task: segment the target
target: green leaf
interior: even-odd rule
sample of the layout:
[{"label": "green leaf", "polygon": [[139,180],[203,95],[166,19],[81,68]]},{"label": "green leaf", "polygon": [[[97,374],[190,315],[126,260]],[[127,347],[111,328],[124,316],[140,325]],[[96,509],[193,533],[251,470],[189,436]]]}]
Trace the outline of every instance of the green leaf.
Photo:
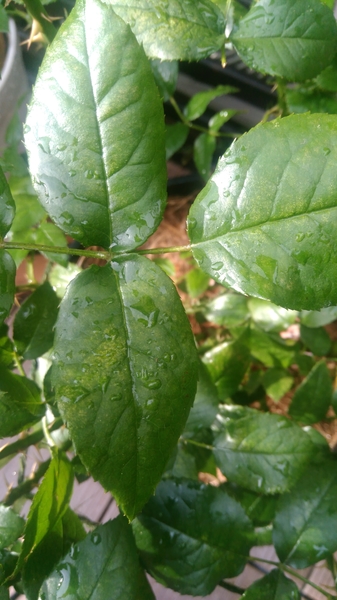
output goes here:
[{"label": "green leaf", "polygon": [[14,543],[22,534],[25,522],[23,518],[21,517],[10,508],[0,504],[0,550],[1,550]]},{"label": "green leaf", "polygon": [[166,161],[170,158],[183,146],[188,136],[189,131],[189,127],[182,123],[174,123],[176,124],[166,126],[166,136],[165,140],[166,156]]},{"label": "green leaf", "polygon": [[245,296],[233,293],[225,293],[210,301],[206,306],[205,315],[208,320],[215,323],[215,324],[222,325],[228,328],[237,326],[247,321],[249,314],[247,306],[247,299]]},{"label": "green leaf", "polygon": [[78,598],[89,598],[93,600],[101,600],[105,598],[112,600],[119,600],[123,598],[130,600],[142,600],[138,593],[139,563],[131,528],[124,517],[120,516],[112,521],[98,527],[92,532],[87,535],[85,539],[72,547],[70,551],[62,560],[43,584],[40,593],[41,600],[74,600]]},{"label": "green leaf", "polygon": [[184,435],[189,434],[194,434],[200,430],[211,426],[215,419],[218,407],[218,396],[216,387],[212,381],[208,372],[204,365],[200,360],[199,365],[199,377],[195,399],[188,418],[184,431]]},{"label": "green leaf", "polygon": [[301,81],[312,78],[329,65],[336,51],[337,33],[336,23],[332,12],[329,8],[316,0],[297,0],[294,4],[293,0],[279,0],[275,6],[274,0],[261,0],[258,4],[254,5],[246,16],[241,20],[237,29],[230,38],[243,61],[252,68],[258,71],[290,80]]},{"label": "green leaf", "polygon": [[257,298],[250,298],[248,301],[248,307],[253,320],[259,327],[265,331],[274,331],[278,332],[286,330],[291,325],[295,322],[298,315],[298,311],[287,310],[270,302]]},{"label": "green leaf", "polygon": [[6,11],[4,7],[0,5],[0,32],[2,32],[7,33],[9,25],[8,24],[8,16]]},{"label": "green leaf", "polygon": [[337,92],[337,58],[336,55],[331,64],[319,74],[316,78],[316,82],[317,86],[323,90],[331,92]]},{"label": "green leaf", "polygon": [[62,299],[70,282],[80,273],[82,269],[76,264],[68,263],[66,268],[58,264],[53,266],[49,273],[49,281],[54,290],[58,297]]},{"label": "green leaf", "polygon": [[150,499],[140,515],[132,524],[137,546],[143,563],[152,576],[165,585],[183,594],[204,595],[210,594],[221,579],[225,577],[234,577],[243,570],[249,550],[253,542],[252,525],[241,506],[221,489],[203,485],[196,482],[182,482],[167,480],[158,485],[155,496]]},{"label": "green leaf", "polygon": [[166,171],[164,147],[164,122],[163,109],[148,60],[129,28],[114,12],[111,6],[96,0],[79,0],[48,51],[38,76],[28,117],[25,137],[33,183],[41,202],[55,222],[63,231],[86,245],[97,245],[116,250],[132,249],[142,244],[157,227],[161,219],[166,199]]},{"label": "green leaf", "polygon": [[212,100],[220,96],[228,94],[238,92],[237,88],[230,86],[226,86],[220,85],[212,89],[195,94],[188,103],[184,109],[184,113],[186,117],[190,122],[197,119],[206,111],[207,107]]},{"label": "green leaf", "polygon": [[305,346],[310,350],[317,356],[326,356],[331,348],[331,340],[327,332],[323,327],[311,328],[304,326],[306,325],[301,324],[300,328],[300,332],[301,338]]},{"label": "green leaf", "polygon": [[253,521],[254,525],[261,526],[265,526],[272,522],[275,515],[276,507],[278,496],[265,496],[254,493],[244,489],[234,484],[226,482],[223,486],[223,489],[231,496],[241,504],[249,518]]},{"label": "green leaf", "polygon": [[8,335],[8,326],[3,323],[0,327],[0,363],[1,367],[13,367],[14,351],[14,346],[12,341]]},{"label": "green leaf", "polygon": [[1,586],[0,587],[0,600],[10,600],[9,593],[9,588]]},{"label": "green leaf", "polygon": [[80,519],[77,514],[73,512],[73,510],[68,507],[62,518],[63,536],[63,546],[65,546],[67,551],[69,550],[69,546],[74,543],[81,541],[86,537],[86,531]]},{"label": "green leaf", "polygon": [[334,191],[337,173],[334,167],[337,156],[337,118],[330,115],[294,115],[258,126],[235,142],[220,160],[213,176],[192,206],[188,226],[194,256],[202,269],[219,282],[247,294],[268,299],[280,306],[297,310],[302,308],[317,309],[337,303],[337,280],[335,276],[337,260],[336,232],[337,222],[334,217],[337,207]]},{"label": "green leaf", "polygon": [[[61,230],[57,226],[52,223],[48,222],[42,222],[38,228],[33,231],[33,236],[36,244],[63,247],[67,250],[67,241],[65,236]],[[61,254],[50,252],[46,252],[45,255],[50,260],[56,262],[65,267],[67,267],[68,263],[68,258],[67,254]]]},{"label": "green leaf", "polygon": [[0,166],[0,237],[4,237],[10,228],[15,214],[15,203],[5,176]]},{"label": "green leaf", "polygon": [[290,376],[288,372],[282,369],[272,368],[264,373],[262,380],[263,385],[268,395],[277,403],[291,388],[294,380],[292,376]]},{"label": "green leaf", "polygon": [[196,298],[205,292],[208,288],[210,279],[209,275],[204,273],[199,267],[195,267],[187,273],[186,278],[186,286],[188,294],[192,298]]},{"label": "green leaf", "polygon": [[269,334],[257,328],[251,328],[250,337],[250,347],[251,355],[268,367],[288,368],[294,361],[296,355],[294,347],[290,346],[283,342],[281,338],[272,334]]},{"label": "green leaf", "polygon": [[323,309],[319,311],[301,311],[300,316],[301,323],[307,327],[315,328],[323,326],[331,323],[337,319],[337,306],[331,306]]},{"label": "green leaf", "polygon": [[329,371],[324,361],[319,361],[306,378],[296,390],[289,408],[289,415],[300,422],[306,424],[316,423],[324,418],[331,403],[332,399],[332,383]]},{"label": "green leaf", "polygon": [[19,352],[26,359],[32,359],[37,358],[43,354],[52,347],[54,335],[54,327],[58,312],[59,299],[48,281],[46,281],[41,285],[24,301],[15,317],[13,334],[15,343]]},{"label": "green leaf", "polygon": [[15,264],[11,256],[4,250],[0,250],[0,325],[8,315],[13,304],[15,289],[15,281],[16,269]]},{"label": "green leaf", "polygon": [[176,0],[169,2],[165,0],[138,0],[136,6],[133,0],[110,0],[110,4],[114,7],[115,12],[125,21],[129,24],[140,44],[142,44],[148,57],[163,60],[199,60],[208,56],[213,52],[219,49],[224,42],[225,21],[221,11],[209,0]]},{"label": "green leaf", "polygon": [[15,202],[16,208],[15,217],[11,226],[11,232],[20,232],[26,230],[40,222],[46,215],[45,211],[40,204],[32,186],[30,176],[20,177],[14,177],[12,176],[9,181],[9,186]]},{"label": "green leaf", "polygon": [[221,127],[235,115],[238,111],[233,109],[229,109],[227,110],[223,110],[215,114],[209,121],[209,128],[211,132],[218,132]]},{"label": "green leaf", "polygon": [[216,147],[216,141],[215,137],[207,133],[201,133],[196,139],[194,143],[193,152],[193,158],[198,171],[203,178],[207,181],[210,177],[212,162],[213,155]]},{"label": "green leaf", "polygon": [[[67,458],[58,452],[52,460],[42,482],[39,487],[34,497],[27,519],[24,535],[24,540],[18,562],[17,571],[30,560],[32,564],[37,555],[41,560],[40,546],[50,533],[54,533],[53,539],[55,543],[55,537],[59,537],[59,530],[57,527],[67,509],[72,492],[73,484],[73,473],[71,465]],[[50,542],[49,548],[53,546]],[[47,576],[46,571],[43,576]]]},{"label": "green leaf", "polygon": [[178,75],[179,69],[179,65],[177,61],[163,61],[155,59],[150,62],[155,81],[158,87],[161,96],[164,101],[168,101],[169,99],[174,93],[176,86]]},{"label": "green leaf", "polygon": [[300,593],[295,583],[289,579],[278,569],[273,569],[270,573],[252,584],[241,597],[242,600],[300,600]]},{"label": "green leaf", "polygon": [[25,377],[14,374],[6,369],[2,368],[0,378],[0,437],[7,437],[15,435],[40,420],[43,415],[45,410],[45,406],[41,401],[39,388],[33,381]]},{"label": "green leaf", "polygon": [[302,86],[289,89],[287,89],[285,94],[287,106],[290,113],[304,113],[308,112],[317,113],[322,113],[337,114],[337,100],[335,94],[320,91],[316,88]]},{"label": "green leaf", "polygon": [[285,492],[294,484],[314,455],[315,448],[309,437],[301,428],[286,418],[275,414],[263,413],[245,407],[233,406],[225,406],[220,408],[220,414],[218,418],[217,434],[214,441],[214,456],[219,467],[230,481],[257,493],[275,494]]},{"label": "green leaf", "polygon": [[304,568],[315,563],[336,551],[337,547],[337,509],[336,505],[337,483],[337,473],[335,461],[329,460],[316,466],[312,465],[303,475],[289,494],[280,497],[274,524],[273,542],[280,560],[298,569]]},{"label": "green leaf", "polygon": [[161,269],[144,257],[131,254],[101,268],[94,266],[84,271],[71,282],[61,305],[55,333],[55,359],[52,376],[60,409],[68,425],[78,453],[88,470],[108,489],[112,491],[117,501],[130,519],[139,511],[153,491],[182,430],[195,395],[198,365],[195,347],[189,323],[173,284]]},{"label": "green leaf", "polygon": [[7,578],[11,576],[15,569],[17,562],[18,557],[16,553],[12,552],[8,552],[7,550],[2,550],[4,551],[0,551],[0,586],[5,582]]},{"label": "green leaf", "polygon": [[234,393],[238,388],[249,366],[250,360],[250,355],[247,343],[249,340],[249,331],[245,331],[243,335],[235,341],[223,342],[206,353],[203,357],[203,361],[207,368],[218,390],[219,398],[223,401]]}]

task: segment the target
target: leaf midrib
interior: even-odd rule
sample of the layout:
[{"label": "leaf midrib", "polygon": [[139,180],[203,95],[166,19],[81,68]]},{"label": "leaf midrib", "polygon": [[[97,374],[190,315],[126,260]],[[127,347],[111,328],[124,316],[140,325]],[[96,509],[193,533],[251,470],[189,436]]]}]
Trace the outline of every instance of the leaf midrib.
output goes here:
[{"label": "leaf midrib", "polygon": [[191,243],[191,248],[196,247],[212,241],[215,241],[220,238],[223,238],[232,234],[244,232],[251,230],[258,229],[265,225],[286,221],[291,219],[295,219],[308,216],[314,214],[318,214],[333,210],[337,210],[337,206],[335,205],[330,207],[321,209],[314,210],[287,216],[286,217],[272,218],[265,221],[241,228],[235,227],[231,229],[224,233],[217,233],[212,237],[206,239],[203,235],[203,240],[195,243]]}]

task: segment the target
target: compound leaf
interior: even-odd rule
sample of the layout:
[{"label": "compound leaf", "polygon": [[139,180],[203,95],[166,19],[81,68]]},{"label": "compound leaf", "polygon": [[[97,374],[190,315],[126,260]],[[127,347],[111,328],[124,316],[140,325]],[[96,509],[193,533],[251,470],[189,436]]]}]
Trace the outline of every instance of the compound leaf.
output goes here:
[{"label": "compound leaf", "polygon": [[117,250],[132,249],[144,242],[159,224],[164,208],[166,196],[166,171],[164,145],[164,120],[163,109],[148,60],[127,24],[115,14],[112,7],[97,0],[79,0],[49,49],[39,73],[27,121],[25,137],[34,187],[43,206],[61,229],[85,245],[113,246]]},{"label": "compound leaf", "polygon": [[295,115],[258,126],[235,142],[220,160],[214,174],[191,208],[188,227],[194,256],[202,269],[219,282],[247,294],[268,299],[280,306],[295,309],[317,309],[337,303],[337,218],[337,202],[334,190],[337,185],[335,163],[337,159],[337,117],[330,115]]},{"label": "compound leaf", "polygon": [[214,454],[216,462],[229,481],[257,493],[273,494],[287,491],[297,480],[315,453],[315,447],[308,435],[299,427],[284,417],[275,414],[263,413],[245,407],[233,406],[222,406],[218,417],[217,434],[214,441]]},{"label": "compound leaf", "polygon": [[230,38],[243,61],[252,68],[264,73],[285,78],[289,80],[303,81],[314,77],[330,64],[336,51],[337,29],[332,11],[326,6],[316,0],[278,0],[276,5],[273,0],[261,0],[258,4],[254,5],[247,15],[241,20],[237,29]]},{"label": "compound leaf", "polygon": [[143,563],[152,576],[165,585],[183,594],[204,595],[211,593],[219,581],[225,577],[234,577],[243,570],[249,550],[254,541],[252,525],[241,506],[221,489],[203,485],[198,482],[182,482],[167,480],[158,485],[155,496],[150,499],[140,515],[132,524],[137,546]]},{"label": "compound leaf", "polygon": [[123,20],[129,23],[139,43],[143,45],[148,58],[157,58],[163,60],[199,60],[208,56],[213,52],[219,49],[224,42],[225,19],[219,9],[209,0],[163,0],[138,0],[136,4],[133,0],[109,0],[115,11]]},{"label": "compound leaf", "polygon": [[69,285],[61,305],[55,333],[55,359],[52,375],[59,407],[68,425],[78,453],[88,470],[108,489],[112,491],[123,510],[130,519],[136,515],[155,488],[186,421],[195,394],[198,366],[195,347],[189,324],[173,284],[161,269],[145,258],[131,254],[101,268],[94,266],[78,275]]}]

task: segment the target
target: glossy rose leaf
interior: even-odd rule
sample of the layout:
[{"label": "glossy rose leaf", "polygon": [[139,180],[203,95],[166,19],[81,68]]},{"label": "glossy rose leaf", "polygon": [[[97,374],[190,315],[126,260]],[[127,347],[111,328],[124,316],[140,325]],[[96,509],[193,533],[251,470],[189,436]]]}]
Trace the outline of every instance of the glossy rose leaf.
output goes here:
[{"label": "glossy rose leaf", "polygon": [[189,324],[173,284],[161,269],[147,259],[131,254],[101,268],[94,266],[83,272],[70,283],[61,305],[55,333],[55,362],[53,368],[53,381],[60,410],[70,430],[78,453],[90,473],[115,495],[117,501],[130,519],[137,514],[156,486],[185,423],[195,395],[198,367],[195,347]]},{"label": "glossy rose leaf", "polygon": [[336,463],[330,459],[316,466],[312,465],[303,475],[289,494],[280,497],[274,522],[273,539],[276,551],[281,561],[298,569],[305,568],[333,554],[337,549],[337,509],[336,505],[337,483]]},{"label": "glossy rose leaf", "polygon": [[191,208],[188,227],[194,255],[201,268],[219,282],[249,295],[265,298],[280,306],[295,309],[316,309],[337,304],[337,203],[335,191],[337,184],[337,172],[335,168],[337,157],[337,117],[330,115],[295,115],[258,126],[234,142],[219,162],[214,174]]},{"label": "glossy rose leaf", "polygon": [[250,67],[258,71],[290,80],[301,81],[313,78],[329,65],[336,51],[337,37],[337,29],[335,20],[331,9],[316,0],[278,0],[276,4],[273,0],[260,0],[240,22],[238,27],[231,36],[231,40],[240,56]]},{"label": "glossy rose leaf", "polygon": [[152,576],[165,585],[183,594],[202,595],[210,594],[221,579],[238,575],[244,568],[249,551],[254,542],[254,538],[252,525],[241,506],[221,489],[191,481],[165,480],[158,485],[155,496],[150,499],[140,515],[132,523],[137,546],[143,563]]},{"label": "glossy rose leaf", "polygon": [[252,584],[246,591],[241,598],[244,600],[300,600],[300,593],[295,583],[285,576],[281,570],[273,569],[270,573]]},{"label": "glossy rose leaf", "polygon": [[222,46],[224,42],[225,20],[219,9],[209,0],[150,0],[108,0],[118,15],[129,23],[139,43],[143,45],[146,53],[151,58],[157,58],[163,60],[199,60],[208,56]]},{"label": "glossy rose leaf", "polygon": [[143,595],[139,595],[138,584],[139,571],[140,567],[131,528],[124,517],[120,516],[112,521],[98,527],[86,536],[84,540],[73,546],[69,552],[60,562],[43,584],[40,593],[40,599],[45,600],[75,600],[79,598],[89,598],[93,600],[101,600],[106,597],[112,600],[120,600],[124,598],[130,600],[147,600],[151,597],[144,585]]},{"label": "glossy rose leaf", "polygon": [[214,455],[218,466],[231,483],[235,483],[249,490],[262,494],[273,494],[287,492],[301,475],[307,465],[315,454],[315,447],[308,435],[298,426],[280,415],[265,413],[245,407],[224,405],[220,410],[217,423],[214,427],[216,436],[214,440]]},{"label": "glossy rose leaf", "polygon": [[27,121],[25,138],[34,187],[43,206],[61,229],[85,245],[97,245],[118,250],[132,249],[143,243],[159,224],[164,208],[166,196],[166,173],[164,143],[164,118],[162,105],[149,63],[128,25],[117,16],[111,7],[97,0],[79,0],[47,52],[37,79]]}]

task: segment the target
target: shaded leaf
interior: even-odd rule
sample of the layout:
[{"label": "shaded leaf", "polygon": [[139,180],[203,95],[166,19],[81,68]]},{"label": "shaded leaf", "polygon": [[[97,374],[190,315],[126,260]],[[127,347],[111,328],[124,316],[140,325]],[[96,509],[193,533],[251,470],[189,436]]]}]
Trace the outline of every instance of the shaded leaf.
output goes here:
[{"label": "shaded leaf", "polygon": [[337,473],[335,461],[328,460],[316,466],[312,465],[303,475],[289,494],[282,496],[279,501],[274,524],[273,541],[280,560],[296,568],[301,569],[313,564],[333,553],[337,548],[337,509],[336,505],[337,483]]},{"label": "shaded leaf", "polygon": [[186,286],[188,294],[192,298],[196,298],[205,292],[209,286],[209,282],[210,278],[208,274],[204,273],[199,267],[195,267],[187,273],[186,278]]},{"label": "shaded leaf", "polygon": [[305,325],[301,324],[300,331],[301,338],[305,346],[310,350],[317,356],[323,356],[327,355],[331,347],[331,340],[328,334],[325,329],[321,327],[313,328],[306,327]]},{"label": "shaded leaf", "polygon": [[194,256],[202,269],[219,282],[249,295],[262,297],[286,308],[299,309],[317,309],[337,302],[336,258],[337,254],[335,223],[336,199],[334,192],[337,173],[334,167],[337,154],[337,118],[330,115],[294,115],[257,126],[234,143],[220,160],[214,174],[191,208],[188,226]]},{"label": "shaded leaf", "polygon": [[193,152],[193,158],[196,166],[201,176],[207,181],[211,172],[212,160],[213,156],[216,146],[216,141],[215,137],[207,133],[201,133],[196,139],[194,143]]},{"label": "shaded leaf", "polygon": [[188,103],[184,109],[184,113],[187,119],[190,121],[196,120],[198,118],[205,112],[210,102],[214,99],[220,96],[228,94],[238,92],[237,88],[230,86],[226,86],[220,85],[216,87],[209,90],[200,92],[195,94]]},{"label": "shaded leaf", "polygon": [[337,57],[335,57],[331,64],[318,75],[315,80],[317,85],[323,90],[333,92],[337,92]]},{"label": "shaded leaf", "polygon": [[200,430],[211,426],[216,416],[218,407],[218,396],[216,387],[212,381],[208,372],[208,371],[204,365],[200,360],[199,365],[199,377],[196,394],[184,431],[184,435],[195,433]]},{"label": "shaded leaf", "polygon": [[41,402],[40,391],[35,382],[25,377],[14,374],[8,370],[3,368],[0,375],[0,437],[7,437],[15,435],[40,420],[44,413],[45,409],[45,405]]},{"label": "shaded leaf", "polygon": [[88,470],[108,489],[112,491],[130,519],[136,514],[154,490],[186,421],[195,394],[198,366],[195,347],[189,323],[172,282],[154,263],[140,256],[130,255],[118,259],[102,268],[94,266],[84,271],[71,282],[61,304],[55,337],[55,361],[53,365],[52,378],[61,412],[68,425],[78,453]]},{"label": "shaded leaf", "polygon": [[72,279],[81,272],[81,268],[76,264],[68,263],[66,268],[61,265],[54,265],[50,271],[48,277],[49,281],[55,292],[60,299],[64,296],[66,289]]},{"label": "shaded leaf", "polygon": [[220,407],[220,412],[215,430],[217,434],[214,440],[214,454],[217,464],[228,480],[257,493],[264,493],[269,494],[282,493],[290,489],[301,475],[304,469],[315,453],[315,447],[306,433],[294,423],[283,417],[275,414],[263,413],[245,407],[233,406]]},{"label": "shaded leaf", "polygon": [[337,114],[337,100],[334,94],[323,92],[311,86],[307,87],[303,86],[287,89],[285,95],[289,113],[304,113],[308,112],[317,113],[322,113]]},{"label": "shaded leaf", "polygon": [[211,0],[176,0],[168,2],[164,0],[138,0],[137,5],[131,0],[109,0],[115,11],[125,21],[129,23],[140,44],[142,44],[148,57],[164,60],[199,60],[208,56],[213,52],[219,49],[224,42],[224,34],[225,24],[223,15]]},{"label": "shaded leaf", "polygon": [[[17,570],[30,560],[30,569],[33,562],[41,562],[41,545],[46,539],[49,550],[52,548],[52,542],[60,538],[62,543],[62,530],[58,526],[68,506],[72,491],[73,483],[73,473],[71,465],[65,456],[59,453],[54,455],[42,482],[39,487],[34,497],[27,519],[24,535],[24,540],[18,564]],[[48,575],[44,570],[43,576]]]},{"label": "shaded leaf", "polygon": [[16,268],[13,260],[9,253],[4,250],[0,250],[0,325],[8,315],[13,304],[15,289],[15,282]]},{"label": "shaded leaf", "polygon": [[292,376],[286,371],[282,369],[273,368],[268,370],[264,373],[262,381],[265,389],[268,395],[277,403],[291,388],[294,380]]},{"label": "shaded leaf", "polygon": [[150,499],[140,515],[132,524],[137,546],[146,569],[160,582],[182,594],[205,595],[210,594],[219,581],[225,577],[233,577],[243,570],[250,547],[253,543],[252,526],[241,506],[221,489],[192,482],[181,482],[169,480],[159,483],[155,496]]},{"label": "shaded leaf", "polygon": [[217,388],[219,397],[221,401],[232,395],[238,388],[248,368],[250,361],[250,356],[249,349],[247,345],[249,341],[249,331],[246,330],[237,340],[222,343],[205,353],[203,357],[203,361],[207,368]]},{"label": "shaded leaf", "polygon": [[78,598],[89,598],[93,600],[100,600],[105,597],[114,600],[119,600],[123,598],[130,600],[144,600],[139,595],[137,589],[139,574],[139,563],[131,528],[124,517],[120,516],[112,521],[98,527],[92,532],[88,534],[84,540],[73,546],[68,554],[64,557],[44,583],[39,594],[43,600],[74,600]]},{"label": "shaded leaf", "polygon": [[335,20],[332,11],[326,6],[316,0],[297,0],[294,4],[293,0],[279,0],[275,6],[274,0],[260,0],[240,22],[231,39],[239,55],[248,66],[258,71],[290,80],[301,81],[312,78],[329,65],[336,51],[337,31]]},{"label": "shaded leaf", "polygon": [[239,111],[233,109],[229,109],[227,110],[223,110],[215,114],[209,121],[209,127],[210,131],[215,132],[219,131],[219,129]]},{"label": "shaded leaf", "polygon": [[332,322],[337,319],[337,306],[332,306],[321,309],[320,311],[301,311],[300,316],[301,323],[307,327],[315,328],[323,326],[328,324]]},{"label": "shaded leaf", "polygon": [[150,62],[155,81],[158,87],[160,94],[164,101],[168,101],[169,99],[174,93],[176,86],[178,75],[179,69],[179,65],[177,61],[163,61],[155,59]]},{"label": "shaded leaf", "polygon": [[0,32],[8,33],[8,16],[4,7],[5,6],[0,5]]},{"label": "shaded leaf", "polygon": [[242,600],[300,600],[300,593],[295,583],[285,576],[281,570],[277,569],[273,569],[270,573],[252,584],[242,596]]},{"label": "shaded leaf", "polygon": [[296,390],[289,408],[289,415],[300,422],[306,424],[316,423],[324,418],[331,403],[332,397],[332,383],[329,371],[324,360],[316,364],[312,370]]},{"label": "shaded leaf", "polygon": [[15,542],[22,534],[25,522],[23,518],[21,517],[10,508],[0,504],[0,548],[1,550]]},{"label": "shaded leaf", "polygon": [[0,587],[0,600],[10,600],[9,593],[9,588],[1,586]]},{"label": "shaded leaf", "polygon": [[41,221],[46,215],[45,211],[39,202],[32,185],[30,177],[26,175],[23,177],[11,177],[9,183],[11,192],[15,201],[16,209],[15,216],[11,228],[11,232],[20,232],[30,228],[31,227]]},{"label": "shaded leaf", "polygon": [[5,176],[0,166],[0,237],[4,237],[10,228],[15,214],[15,203]]},{"label": "shaded leaf", "polygon": [[166,160],[172,157],[184,144],[188,136],[189,131],[189,127],[182,123],[174,123],[176,124],[166,126],[166,136],[165,140],[166,156]]},{"label": "shaded leaf", "polygon": [[257,328],[251,328],[250,337],[250,349],[252,356],[268,367],[288,368],[294,361],[295,357],[295,348],[283,342],[283,340],[278,336],[264,332]]},{"label": "shaded leaf", "polygon": [[265,526],[271,523],[275,515],[276,507],[278,496],[266,496],[260,495],[242,488],[234,484],[226,482],[223,486],[223,488],[227,493],[238,501],[244,509],[248,517],[253,521],[254,525]]},{"label": "shaded leaf", "polygon": [[132,249],[143,243],[157,227],[161,219],[166,197],[166,170],[164,150],[164,124],[163,109],[148,60],[129,28],[115,13],[111,6],[96,0],[79,0],[52,44],[39,72],[27,120],[25,140],[28,152],[33,183],[41,202],[55,222],[63,231],[86,245],[113,246],[115,250]]},{"label": "shaded leaf", "polygon": [[32,359],[37,358],[50,349],[53,343],[54,333],[54,327],[57,317],[59,300],[49,282],[45,280],[23,303],[15,317],[14,324],[14,340],[18,350],[22,354],[25,359]]}]

